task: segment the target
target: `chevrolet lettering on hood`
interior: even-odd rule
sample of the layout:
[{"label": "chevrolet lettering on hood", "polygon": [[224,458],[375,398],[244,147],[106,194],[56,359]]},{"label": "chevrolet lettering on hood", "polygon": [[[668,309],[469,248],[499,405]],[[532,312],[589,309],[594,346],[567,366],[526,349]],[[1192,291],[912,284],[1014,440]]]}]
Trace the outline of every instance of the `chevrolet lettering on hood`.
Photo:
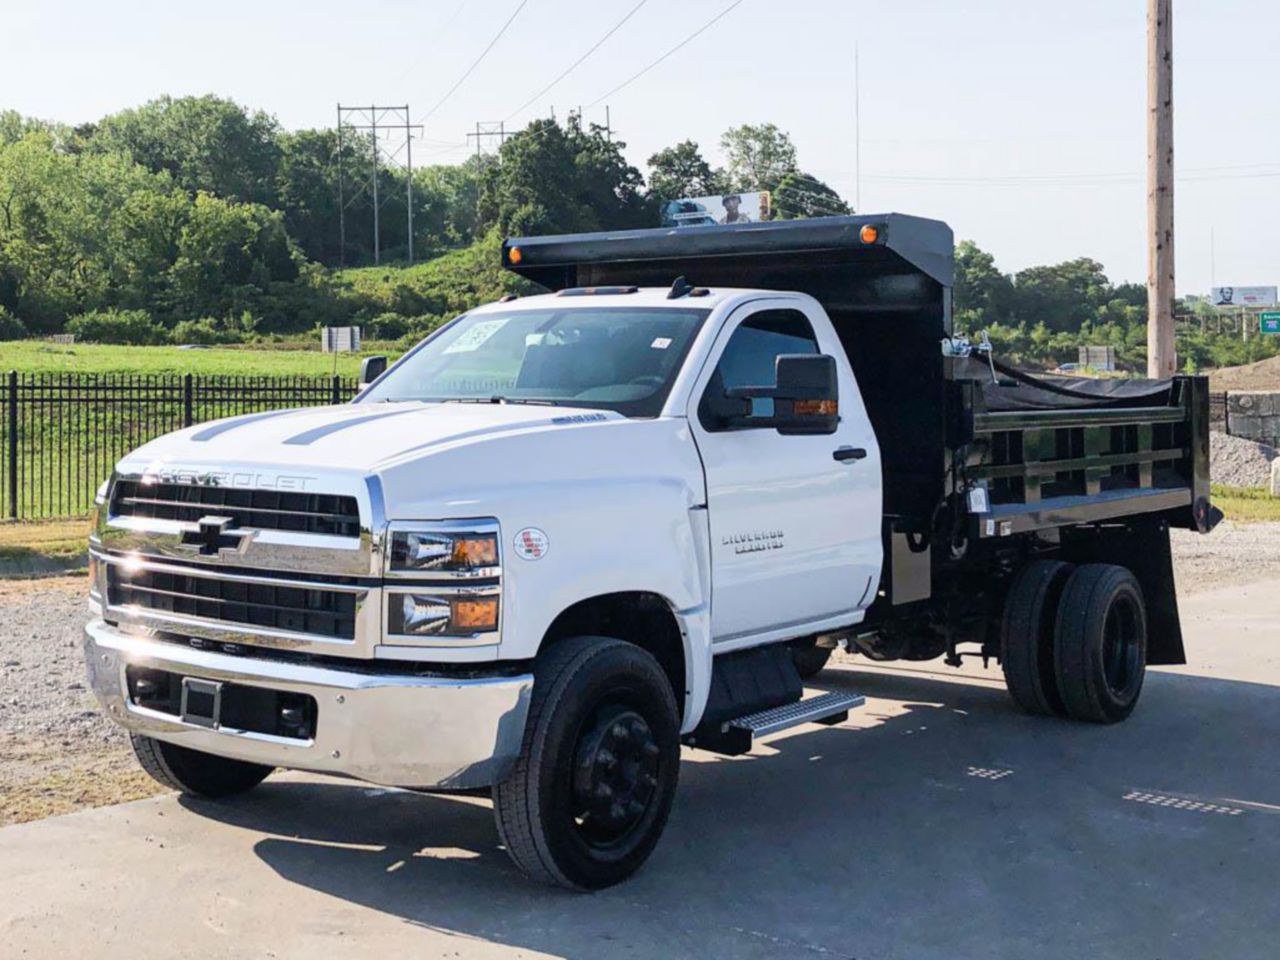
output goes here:
[{"label": "chevrolet lettering on hood", "polygon": [[149,471],[144,474],[142,483],[149,484],[153,483],[245,488],[298,492],[305,491],[316,478],[311,476],[287,475],[267,473],[215,471],[178,470]]}]

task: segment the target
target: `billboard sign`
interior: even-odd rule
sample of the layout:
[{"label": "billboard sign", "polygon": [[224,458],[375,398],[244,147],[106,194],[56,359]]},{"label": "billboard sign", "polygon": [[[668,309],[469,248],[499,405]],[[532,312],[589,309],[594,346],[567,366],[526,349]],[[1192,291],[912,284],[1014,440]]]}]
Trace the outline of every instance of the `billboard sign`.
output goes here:
[{"label": "billboard sign", "polygon": [[1277,305],[1277,286],[1258,286],[1236,287],[1225,286],[1223,287],[1213,287],[1211,293],[1211,301],[1215,306],[1236,307],[1273,307]]},{"label": "billboard sign", "polygon": [[686,198],[665,202],[662,212],[662,227],[679,227],[737,223],[754,223],[766,218],[768,211],[768,195],[765,191]]},{"label": "billboard sign", "polygon": [[1280,335],[1280,312],[1263,312],[1259,315],[1260,325],[1260,332],[1264,334]]}]

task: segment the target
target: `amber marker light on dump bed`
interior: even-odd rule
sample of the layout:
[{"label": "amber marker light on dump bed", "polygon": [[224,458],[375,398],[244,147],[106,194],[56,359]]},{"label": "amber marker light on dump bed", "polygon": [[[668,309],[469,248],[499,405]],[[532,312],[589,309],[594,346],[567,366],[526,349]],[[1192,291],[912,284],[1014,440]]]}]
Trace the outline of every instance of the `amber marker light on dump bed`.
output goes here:
[{"label": "amber marker light on dump bed", "polygon": [[512,264],[519,264],[523,258],[523,253],[519,247],[514,246],[509,248],[508,253],[508,262]]},{"label": "amber marker light on dump bed", "polygon": [[876,243],[879,237],[878,229],[872,225],[868,224],[861,227],[859,237],[862,243],[868,245]]}]

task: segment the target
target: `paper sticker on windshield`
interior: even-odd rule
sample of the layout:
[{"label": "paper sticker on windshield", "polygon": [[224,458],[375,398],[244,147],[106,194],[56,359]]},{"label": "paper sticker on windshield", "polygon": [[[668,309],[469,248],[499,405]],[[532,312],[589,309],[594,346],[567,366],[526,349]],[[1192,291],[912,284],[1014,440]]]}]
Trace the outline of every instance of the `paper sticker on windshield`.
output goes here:
[{"label": "paper sticker on windshield", "polygon": [[651,344],[651,348],[656,349],[666,349],[672,344],[672,339],[667,337],[656,337]]},{"label": "paper sticker on windshield", "polygon": [[545,556],[549,548],[549,543],[546,533],[537,528],[529,527],[521,530],[515,535],[514,548],[518,556],[524,560],[535,561]]},{"label": "paper sticker on windshield", "polygon": [[509,318],[482,320],[475,323],[462,333],[455,341],[441,352],[447,354],[475,351],[496,333],[506,325]]}]

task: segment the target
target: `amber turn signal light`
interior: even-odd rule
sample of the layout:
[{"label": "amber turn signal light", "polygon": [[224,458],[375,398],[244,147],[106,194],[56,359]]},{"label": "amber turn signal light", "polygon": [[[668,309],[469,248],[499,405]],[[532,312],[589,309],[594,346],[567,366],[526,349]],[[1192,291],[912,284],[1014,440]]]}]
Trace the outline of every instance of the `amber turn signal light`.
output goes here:
[{"label": "amber turn signal light", "polygon": [[828,399],[826,400],[798,400],[794,402],[793,409],[794,414],[798,416],[834,416],[838,414],[838,401]]},{"label": "amber turn signal light", "polygon": [[483,598],[454,598],[451,604],[452,626],[460,630],[471,630],[477,632],[490,632],[497,629],[498,611],[498,600],[495,596]]}]

